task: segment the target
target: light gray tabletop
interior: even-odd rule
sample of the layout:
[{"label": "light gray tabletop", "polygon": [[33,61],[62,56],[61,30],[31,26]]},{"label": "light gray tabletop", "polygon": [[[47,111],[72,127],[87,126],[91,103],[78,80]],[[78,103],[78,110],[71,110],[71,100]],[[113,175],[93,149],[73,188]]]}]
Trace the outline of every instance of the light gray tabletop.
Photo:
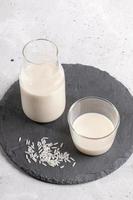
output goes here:
[{"label": "light gray tabletop", "polygon": [[[119,1],[103,0],[98,1],[96,0],[78,0],[57,0],[59,1],[51,0],[21,0],[17,1],[13,0],[1,0],[0,3],[0,73],[0,96],[1,98],[7,89],[18,77],[18,75],[22,61],[21,54],[21,50],[24,44],[31,39],[40,38],[47,38],[55,42],[59,48],[60,60],[63,63],[79,63],[96,66],[97,67],[108,72],[119,80],[133,93],[133,8],[133,0],[123,0]],[[3,200],[46,200],[59,199],[66,200],[69,198],[72,200],[109,200],[114,199],[129,200],[133,200],[133,156],[119,169],[106,177],[91,183],[71,186],[67,186],[53,185],[38,181],[26,175],[15,168],[6,157],[2,150],[0,148],[0,199]],[[14,58],[14,62],[10,61]]]}]

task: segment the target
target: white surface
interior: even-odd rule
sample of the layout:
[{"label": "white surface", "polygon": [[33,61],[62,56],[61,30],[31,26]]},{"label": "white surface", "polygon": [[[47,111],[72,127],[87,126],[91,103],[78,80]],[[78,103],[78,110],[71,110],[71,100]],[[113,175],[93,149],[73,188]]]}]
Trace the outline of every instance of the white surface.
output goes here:
[{"label": "white surface", "polygon": [[[21,0],[17,1],[13,0],[0,0],[0,58],[1,62],[0,67],[0,96],[2,96],[7,88],[17,77],[19,71],[21,60],[21,49],[25,42],[34,38],[46,37],[54,41],[59,48],[60,56],[60,60],[64,63],[80,63],[93,65],[109,72],[123,83],[133,92],[133,31],[133,0],[79,0],[28,0]],[[119,200],[133,199],[133,156],[119,169],[110,175],[97,181],[85,184],[72,186],[65,186],[53,185],[41,182],[29,177],[18,170],[8,162],[1,150],[0,157],[0,200],[29,200],[58,199],[67,200],[65,199],[78,200],[82,199],[85,200],[101,200],[121,199]],[[15,62],[10,62],[10,58],[14,58]]]}]

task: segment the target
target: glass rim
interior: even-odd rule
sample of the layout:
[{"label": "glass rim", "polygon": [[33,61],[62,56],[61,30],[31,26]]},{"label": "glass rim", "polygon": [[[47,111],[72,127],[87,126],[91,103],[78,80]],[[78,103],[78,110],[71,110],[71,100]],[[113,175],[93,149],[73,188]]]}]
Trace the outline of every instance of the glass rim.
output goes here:
[{"label": "glass rim", "polygon": [[33,64],[35,64],[40,65],[44,63],[45,62],[40,63],[36,63],[29,59],[27,59],[27,57],[25,53],[25,50],[28,46],[30,44],[37,41],[41,41],[45,42],[43,41],[51,43],[55,48],[56,50],[56,55],[58,58],[58,48],[56,44],[52,41],[48,39],[40,38],[37,39],[34,39],[27,42],[24,46],[22,50],[22,54],[25,60],[30,63]]},{"label": "glass rim", "polygon": [[[106,138],[113,134],[115,130],[117,130],[120,124],[120,115],[115,105],[108,100],[101,97],[93,96],[88,96],[84,97],[80,99],[79,99],[72,104],[69,109],[67,116],[67,120],[69,125],[72,129],[74,132],[75,133],[79,136],[86,139],[97,140],[101,139]],[[72,110],[75,106],[76,104],[86,99],[91,99],[100,100],[105,102],[111,105],[112,107],[115,111],[118,117],[118,120],[115,126],[114,127],[114,128],[111,132],[104,136],[95,138],[91,137],[89,137],[82,135],[78,133],[77,133],[72,124],[70,121],[70,115],[72,111]]]}]

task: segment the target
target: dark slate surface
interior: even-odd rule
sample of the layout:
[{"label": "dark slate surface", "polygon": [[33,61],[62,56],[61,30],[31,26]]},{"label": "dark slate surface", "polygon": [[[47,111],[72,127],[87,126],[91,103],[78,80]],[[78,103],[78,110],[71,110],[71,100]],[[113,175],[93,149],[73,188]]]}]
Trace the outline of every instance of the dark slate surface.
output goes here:
[{"label": "dark slate surface", "polygon": [[[46,182],[61,184],[77,184],[92,181],[104,177],[118,168],[129,158],[133,150],[133,98],[125,87],[118,81],[107,73],[93,67],[80,65],[80,64],[73,65],[69,64],[64,64],[64,66],[66,77],[67,104],[65,112],[59,119],[54,122],[46,124],[42,124],[36,123],[28,119],[24,114],[21,107],[19,86],[17,82],[12,85],[3,98],[0,104],[0,141],[1,145],[8,156],[17,166],[33,177]],[[120,113],[121,121],[118,134],[112,147],[106,154],[95,157],[91,157],[84,155],[77,151],[72,142],[67,123],[67,115],[68,109],[74,101],[82,97],[89,96],[89,95],[102,97],[108,99],[116,106]],[[45,167],[35,163],[30,164],[26,161],[24,152],[25,150],[25,144],[24,140],[28,138],[34,141],[40,140],[39,139],[44,136],[48,136],[50,141],[64,143],[63,151],[68,151],[77,163],[74,168],[69,164],[62,169],[59,168]],[[19,143],[17,139],[22,136],[22,141]]]}]

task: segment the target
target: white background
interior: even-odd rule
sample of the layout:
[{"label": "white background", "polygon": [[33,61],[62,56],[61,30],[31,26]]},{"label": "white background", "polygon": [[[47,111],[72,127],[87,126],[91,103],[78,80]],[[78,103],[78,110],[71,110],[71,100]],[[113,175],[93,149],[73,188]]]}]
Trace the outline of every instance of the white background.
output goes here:
[{"label": "white background", "polygon": [[[127,86],[131,93],[133,93],[133,0],[127,0],[56,0],[0,0],[0,97],[2,97],[4,93],[14,80],[17,79],[22,60],[21,55],[21,50],[24,44],[31,39],[40,38],[47,38],[55,42],[59,48],[60,56],[60,61],[63,63],[81,63],[95,66],[110,73]],[[97,181],[85,184],[70,186],[60,186],[41,182],[29,177],[21,172],[12,165],[1,150],[0,153],[0,199],[3,200],[58,200],[64,200],[68,199],[75,200],[112,200],[110,199],[117,200],[133,200],[133,156],[119,169],[110,175]],[[14,62],[9,61],[13,58]]]}]

